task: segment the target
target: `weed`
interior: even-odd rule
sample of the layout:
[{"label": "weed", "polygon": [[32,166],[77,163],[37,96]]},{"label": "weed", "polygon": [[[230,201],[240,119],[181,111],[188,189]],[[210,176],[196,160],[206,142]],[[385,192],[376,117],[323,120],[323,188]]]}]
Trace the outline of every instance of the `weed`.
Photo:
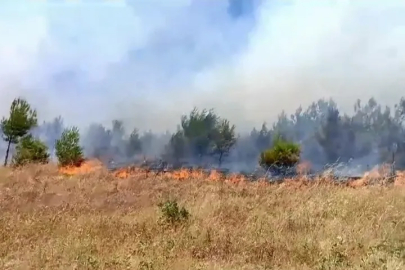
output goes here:
[{"label": "weed", "polygon": [[190,213],[183,207],[179,207],[179,206],[176,200],[170,200],[163,203],[160,203],[159,205],[161,212],[163,221],[170,224],[177,224],[181,222],[185,221],[189,219]]}]

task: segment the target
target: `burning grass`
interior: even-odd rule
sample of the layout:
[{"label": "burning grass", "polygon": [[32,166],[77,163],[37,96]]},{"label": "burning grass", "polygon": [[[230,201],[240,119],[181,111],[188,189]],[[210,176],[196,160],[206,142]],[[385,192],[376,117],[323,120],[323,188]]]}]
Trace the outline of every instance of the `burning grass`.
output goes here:
[{"label": "burning grass", "polygon": [[[225,179],[214,170],[209,176],[197,171],[182,170],[158,175],[136,168],[130,168],[113,173],[93,165],[91,170],[79,169],[68,175],[64,169],[49,165],[27,167],[18,170],[0,169],[0,196],[0,269],[289,269],[405,269],[405,190],[396,179],[397,186],[377,185],[367,186],[376,176],[370,173],[354,188],[335,184],[326,178],[311,182],[303,178],[288,180],[281,184],[271,185],[262,181],[251,183],[236,174]],[[174,201],[186,209],[190,215],[173,223],[162,224],[162,213],[177,214]],[[159,204],[169,202],[163,212]]]},{"label": "burning grass", "polygon": [[99,170],[103,168],[103,164],[100,161],[96,160],[86,160],[82,162],[81,162],[79,166],[70,166],[60,167],[59,170],[60,173],[66,175],[71,175],[69,176],[81,174],[86,174]]}]

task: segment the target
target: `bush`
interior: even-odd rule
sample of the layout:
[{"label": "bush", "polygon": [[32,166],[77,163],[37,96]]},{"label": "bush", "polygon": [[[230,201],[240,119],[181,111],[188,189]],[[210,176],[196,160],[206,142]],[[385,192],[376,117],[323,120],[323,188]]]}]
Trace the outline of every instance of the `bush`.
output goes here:
[{"label": "bush", "polygon": [[22,137],[16,147],[16,153],[13,157],[13,161],[12,162],[14,166],[19,166],[24,165],[30,163],[40,163],[44,164],[49,162],[49,158],[48,147],[41,141],[32,137],[31,135],[26,135],[28,136]]},{"label": "bush", "polygon": [[60,139],[56,141],[56,145],[55,147],[56,151],[56,155],[61,166],[79,166],[84,161],[83,154],[83,150],[80,146],[79,141],[80,143],[80,137],[79,130],[75,127],[71,127],[73,128],[65,129],[63,132]]},{"label": "bush", "polygon": [[168,201],[159,205],[162,215],[163,221],[167,223],[172,224],[178,223],[182,221],[188,220],[188,219],[190,215],[188,211],[183,207],[180,208],[175,200],[171,201]]},{"label": "bush", "polygon": [[261,153],[259,163],[264,169],[270,170],[274,172],[281,173],[295,166],[299,162],[301,149],[299,145],[295,143],[284,140],[284,139],[279,138],[275,140],[273,147]]}]

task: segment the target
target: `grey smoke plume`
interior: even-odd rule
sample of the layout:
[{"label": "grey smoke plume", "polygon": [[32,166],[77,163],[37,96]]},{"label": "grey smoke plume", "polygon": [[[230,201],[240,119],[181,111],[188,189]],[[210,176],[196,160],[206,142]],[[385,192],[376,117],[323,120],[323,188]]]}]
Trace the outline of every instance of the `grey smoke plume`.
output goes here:
[{"label": "grey smoke plume", "polygon": [[114,119],[123,119],[126,125],[144,130],[162,131],[175,128],[181,115],[190,111],[194,106],[212,108],[236,124],[239,130],[273,120],[281,110],[292,111],[301,104],[305,106],[316,99],[333,97],[344,110],[350,110],[355,99],[361,97],[365,99],[373,96],[383,104],[392,104],[402,95],[405,64],[405,4],[395,0],[377,1],[278,1],[272,0],[254,1],[232,0],[205,1],[182,0],[178,1],[42,1],[2,1],[0,8],[0,114],[5,116],[12,98],[22,94],[37,108],[42,119],[49,119],[62,114],[66,123],[84,127],[93,122],[108,124]]}]

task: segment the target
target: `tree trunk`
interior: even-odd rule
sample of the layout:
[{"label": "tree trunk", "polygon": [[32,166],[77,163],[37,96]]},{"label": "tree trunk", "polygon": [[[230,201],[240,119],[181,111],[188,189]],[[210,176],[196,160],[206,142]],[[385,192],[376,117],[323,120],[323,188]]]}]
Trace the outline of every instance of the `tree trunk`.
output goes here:
[{"label": "tree trunk", "polygon": [[7,166],[8,159],[10,147],[11,145],[11,139],[8,140],[8,145],[7,147],[5,159],[4,164],[4,166]]},{"label": "tree trunk", "polygon": [[219,157],[219,166],[220,168],[222,164],[223,152],[220,152]]}]

